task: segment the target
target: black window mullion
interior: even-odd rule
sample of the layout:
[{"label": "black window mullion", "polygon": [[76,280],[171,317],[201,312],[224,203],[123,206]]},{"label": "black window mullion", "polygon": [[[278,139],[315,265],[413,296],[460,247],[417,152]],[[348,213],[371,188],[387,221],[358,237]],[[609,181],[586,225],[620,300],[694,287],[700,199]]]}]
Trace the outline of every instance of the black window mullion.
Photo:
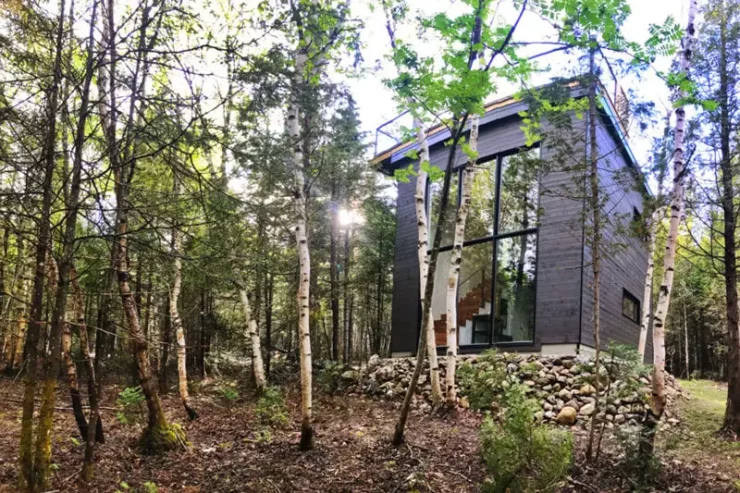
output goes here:
[{"label": "black window mullion", "polygon": [[493,229],[492,262],[491,291],[490,295],[491,301],[490,327],[489,340],[489,345],[494,344],[496,304],[495,306],[496,290],[497,267],[498,239],[500,208],[500,204],[502,168],[503,159],[500,155],[496,160],[495,181]]}]

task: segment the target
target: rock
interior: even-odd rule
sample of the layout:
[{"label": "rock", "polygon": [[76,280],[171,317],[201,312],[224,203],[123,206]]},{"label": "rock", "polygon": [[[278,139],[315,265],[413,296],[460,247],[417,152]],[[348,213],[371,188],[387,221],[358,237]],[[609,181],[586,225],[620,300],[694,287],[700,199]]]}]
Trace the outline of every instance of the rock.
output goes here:
[{"label": "rock", "polygon": [[565,406],[566,407],[571,407],[577,410],[581,407],[575,399],[572,399],[566,403]]},{"label": "rock", "polygon": [[564,407],[558,414],[556,418],[556,423],[563,425],[572,425],[576,422],[578,412],[574,408],[570,407]]},{"label": "rock", "polygon": [[610,415],[615,415],[618,413],[617,409],[618,408],[613,405],[610,405],[606,406],[606,413]]},{"label": "rock", "polygon": [[355,370],[347,370],[340,375],[343,380],[355,382],[360,380],[361,377],[359,372]]},{"label": "rock", "polygon": [[559,391],[558,395],[559,397],[566,401],[571,399],[572,397],[572,392],[566,388]]},{"label": "rock", "polygon": [[465,409],[469,409],[470,405],[469,400],[467,396],[463,396],[463,397],[459,399],[459,406]]},{"label": "rock", "polygon": [[543,404],[543,409],[546,411],[550,411],[553,409],[553,405],[550,403],[546,401]]},{"label": "rock", "polygon": [[575,361],[571,359],[563,359],[562,363],[565,368],[570,369],[574,367],[575,363]]},{"label": "rock", "polygon": [[373,354],[369,359],[367,364],[367,368],[370,373],[380,366],[381,363],[380,358],[378,354]]},{"label": "rock", "polygon": [[385,382],[393,379],[394,375],[394,370],[392,366],[383,366],[378,368],[375,374],[376,378],[379,382]]},{"label": "rock", "polygon": [[626,406],[619,406],[617,410],[617,413],[620,414],[626,414],[630,412],[630,409]]},{"label": "rock", "polygon": [[528,380],[524,382],[524,386],[525,385],[529,387],[534,387],[536,385],[534,381],[530,380]]},{"label": "rock", "polygon": [[585,396],[589,396],[597,392],[596,391],[596,390],[592,385],[588,384],[584,384],[579,390],[580,394]]},{"label": "rock", "polygon": [[589,403],[580,408],[579,413],[580,414],[585,416],[589,416],[593,414],[595,410],[595,405],[591,403]]},{"label": "rock", "polygon": [[627,417],[623,414],[616,414],[618,415],[614,416],[614,422],[619,425],[620,425],[626,421],[627,421]]}]

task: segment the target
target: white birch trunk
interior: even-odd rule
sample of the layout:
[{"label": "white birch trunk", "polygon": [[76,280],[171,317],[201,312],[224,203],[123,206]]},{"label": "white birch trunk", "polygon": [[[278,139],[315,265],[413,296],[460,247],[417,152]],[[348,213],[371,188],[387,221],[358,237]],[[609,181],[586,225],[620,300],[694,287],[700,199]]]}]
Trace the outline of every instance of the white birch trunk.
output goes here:
[{"label": "white birch trunk", "polygon": [[245,319],[245,323],[247,330],[247,334],[251,342],[252,352],[251,356],[252,360],[253,374],[258,395],[262,393],[266,385],[266,381],[263,360],[261,350],[261,344],[258,327],[256,321],[252,318],[249,300],[245,288],[239,285],[238,289]]},{"label": "white birch trunk", "polygon": [[[182,260],[180,254],[182,241],[180,232],[176,224],[172,229],[173,279],[173,283],[170,293],[169,312],[172,328],[175,330],[177,349],[178,387],[182,404],[188,415],[189,419],[197,419],[197,412],[191,407],[189,398],[186,362],[186,344],[183,324],[179,314],[178,302],[181,290],[182,278]],[[175,177],[175,196],[177,201],[179,188],[177,183],[177,177]]]},{"label": "white birch trunk", "polygon": [[[425,130],[420,119],[414,118],[414,126],[417,131],[417,140],[419,147],[418,153],[419,157],[419,167],[417,176],[415,196],[416,212],[418,231],[418,257],[420,273],[420,298],[423,302],[425,289],[428,278],[429,261],[427,252],[429,248],[428,227],[426,208],[427,173],[423,171],[422,165],[429,162],[429,148]],[[430,311],[429,319],[422,322],[422,328],[427,339],[427,353],[430,365],[430,374],[431,392],[433,404],[437,405],[441,403],[443,399],[441,389],[438,359],[437,355],[433,316]],[[430,282],[434,282],[433,278]]]},{"label": "white birch trunk", "polygon": [[301,131],[299,124],[301,111],[298,90],[304,82],[304,73],[306,69],[307,54],[300,48],[296,54],[295,65],[294,86],[288,109],[287,126],[290,142],[294,179],[295,237],[298,248],[299,272],[299,283],[297,295],[299,321],[298,325],[301,383],[301,409],[302,419],[300,448],[307,451],[313,447],[312,412],[312,360],[310,334],[310,308],[309,304],[310,286],[310,254],[307,236],[307,219],[304,169]]},{"label": "white birch trunk", "polygon": [[[456,394],[455,379],[458,342],[457,297],[458,285],[462,259],[462,255],[466,221],[471,203],[472,191],[477,162],[477,158],[469,159],[463,172],[462,195],[461,202],[456,214],[454,240],[450,260],[446,301],[447,348],[446,369],[446,400],[448,406],[454,406],[456,402]],[[471,115],[470,128],[469,147],[473,152],[477,152],[477,148],[480,119],[478,115]]]},{"label": "white birch trunk", "polygon": [[653,212],[648,228],[648,265],[646,273],[642,309],[642,313],[641,326],[638,345],[638,351],[640,356],[640,360],[644,361],[648,331],[650,324],[652,289],[655,263],[654,259],[657,231],[665,211],[662,207]]},{"label": "white birch trunk", "polygon": [[[673,166],[673,187],[670,206],[671,212],[669,230],[666,243],[663,270],[663,275],[654,317],[653,332],[654,351],[651,408],[655,420],[659,421],[663,413],[666,401],[665,388],[665,323],[670,303],[673,284],[676,248],[680,222],[684,204],[684,177],[686,164],[684,157],[685,109],[680,105],[675,109],[676,123],[674,141]],[[688,75],[691,61],[694,42],[695,27],[694,23],[698,8],[697,0],[690,0],[686,32],[682,42],[681,73]],[[678,102],[685,94],[679,89]]]}]

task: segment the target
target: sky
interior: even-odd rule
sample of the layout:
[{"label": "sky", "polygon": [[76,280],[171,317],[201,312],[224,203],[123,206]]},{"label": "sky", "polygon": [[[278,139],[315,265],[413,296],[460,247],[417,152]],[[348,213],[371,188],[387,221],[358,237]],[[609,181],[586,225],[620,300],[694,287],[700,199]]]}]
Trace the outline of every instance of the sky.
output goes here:
[{"label": "sky", "polygon": [[[365,20],[365,28],[362,35],[364,46],[362,51],[366,66],[382,66],[382,68],[358,78],[346,81],[358,105],[363,130],[369,132],[369,141],[374,142],[376,128],[399,114],[390,90],[385,87],[382,79],[394,76],[392,64],[385,58],[390,49],[383,11],[377,5],[375,9],[368,8],[368,3],[353,3],[356,15]],[[660,24],[670,14],[681,26],[685,26],[689,0],[630,0],[632,14],[625,25],[624,34],[627,39],[634,41],[644,41],[648,36],[648,28],[651,23]],[[669,93],[664,82],[650,69],[641,79],[627,78],[619,81],[625,90],[632,89],[643,99],[655,102],[660,122],[669,106]],[[641,166],[647,162],[653,137],[662,133],[664,124],[660,123],[644,132],[630,130],[630,145]],[[531,15],[525,14],[513,39],[523,41],[540,40],[553,30]],[[549,65],[550,69],[547,73],[536,75],[532,82],[536,84],[545,83],[554,75],[566,75],[573,64],[575,55],[564,55],[547,56],[545,65]],[[462,7],[459,2],[447,0],[409,0],[410,9],[428,14],[446,10],[451,14]],[[398,37],[415,44],[422,53],[440,52],[441,46],[427,40],[418,40],[413,32],[401,31]],[[517,15],[510,0],[499,0],[496,13],[501,22],[511,24]],[[497,92],[488,99],[495,99],[515,93],[518,88],[513,85],[499,85]],[[654,68],[661,71],[667,70],[671,61],[668,56],[657,59]],[[392,145],[392,141],[381,137],[378,152]],[[605,86],[611,87],[611,78],[604,77]],[[373,146],[368,153],[373,154]]]}]

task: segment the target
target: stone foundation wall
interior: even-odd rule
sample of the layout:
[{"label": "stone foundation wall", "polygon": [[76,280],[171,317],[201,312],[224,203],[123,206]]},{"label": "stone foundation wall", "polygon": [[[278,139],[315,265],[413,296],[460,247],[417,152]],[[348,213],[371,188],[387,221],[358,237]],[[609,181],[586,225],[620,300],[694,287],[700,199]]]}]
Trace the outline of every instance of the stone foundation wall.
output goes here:
[{"label": "stone foundation wall", "polygon": [[[500,353],[495,356],[496,362],[505,366],[507,383],[519,382],[527,388],[528,395],[538,401],[542,408],[535,415],[544,421],[566,425],[584,425],[594,416],[597,393],[593,372],[593,362],[589,356],[561,356],[523,355],[512,353]],[[618,363],[607,360],[605,362],[611,370],[607,379],[607,370],[602,365],[600,394],[602,407],[597,417],[609,427],[619,424],[638,424],[644,415],[650,390],[649,372],[643,372],[642,376],[633,376],[628,380],[619,380],[618,375],[627,373],[617,370]],[[409,385],[416,362],[414,358],[402,358],[382,359],[374,355],[364,367],[343,371],[341,378],[347,390],[390,400],[402,400]],[[666,380],[669,403],[664,419],[664,426],[679,424],[672,404],[681,391],[674,378],[668,375]],[[422,409],[431,409],[428,362],[426,363],[417,390],[416,406]],[[468,361],[474,367],[479,361],[479,355],[466,355],[458,357],[458,372],[461,365]],[[469,407],[468,399],[461,388],[459,399],[460,407]],[[440,357],[441,378],[444,383],[445,357]]]}]

